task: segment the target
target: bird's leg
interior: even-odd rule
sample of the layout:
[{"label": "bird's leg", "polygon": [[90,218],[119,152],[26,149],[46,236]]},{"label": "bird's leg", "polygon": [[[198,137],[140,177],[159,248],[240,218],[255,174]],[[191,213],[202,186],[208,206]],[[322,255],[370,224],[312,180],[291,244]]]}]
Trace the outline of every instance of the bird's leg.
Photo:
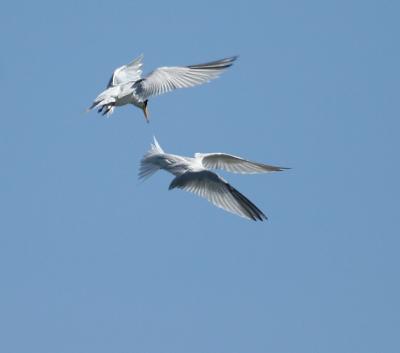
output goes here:
[{"label": "bird's leg", "polygon": [[102,115],[104,116],[105,115],[109,113],[112,107],[112,105],[108,104],[107,106],[106,104],[104,111]]},{"label": "bird's leg", "polygon": [[102,107],[102,110],[104,107],[104,110],[102,114],[103,116],[107,114],[107,116],[111,115],[114,109],[115,103],[110,103]]}]

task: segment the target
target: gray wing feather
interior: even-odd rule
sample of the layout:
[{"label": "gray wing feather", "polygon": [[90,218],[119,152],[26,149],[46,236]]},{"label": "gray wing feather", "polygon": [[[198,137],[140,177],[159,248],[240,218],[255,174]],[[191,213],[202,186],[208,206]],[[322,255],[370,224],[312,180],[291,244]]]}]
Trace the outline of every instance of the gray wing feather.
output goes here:
[{"label": "gray wing feather", "polygon": [[122,66],[116,69],[113,73],[108,83],[107,88],[115,86],[129,82],[134,82],[140,79],[142,72],[141,68],[143,64],[143,54],[138,57],[139,58],[134,59],[131,63]]},{"label": "gray wing feather", "polygon": [[237,173],[247,174],[262,173],[282,171],[289,168],[275,166],[254,162],[233,155],[222,153],[211,153],[207,154],[196,154],[196,157],[201,158],[202,164],[205,168],[212,169],[222,169],[230,172]]},{"label": "gray wing feather", "polygon": [[262,221],[267,218],[263,212],[242,194],[221,178],[215,173],[208,171],[201,171],[197,172],[187,172],[173,179],[168,189],[179,188],[191,192],[206,199],[218,207],[245,218],[256,221],[258,220]]},{"label": "gray wing feather", "polygon": [[213,79],[217,78],[224,70],[232,66],[237,57],[236,56],[203,64],[194,65],[183,67],[162,67],[158,68],[152,72],[146,77],[135,83],[134,87],[138,96],[143,100],[147,99],[151,96],[166,93],[175,89],[192,87],[198,85],[208,82]]}]

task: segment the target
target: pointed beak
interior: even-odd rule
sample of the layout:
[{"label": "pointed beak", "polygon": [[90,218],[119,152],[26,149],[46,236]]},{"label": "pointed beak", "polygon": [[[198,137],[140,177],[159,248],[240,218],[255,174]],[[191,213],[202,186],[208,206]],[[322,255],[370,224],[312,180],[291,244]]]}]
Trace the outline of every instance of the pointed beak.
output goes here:
[{"label": "pointed beak", "polygon": [[149,123],[149,118],[148,120],[149,112],[148,114],[147,104],[141,109],[143,109],[144,115],[147,123]]}]

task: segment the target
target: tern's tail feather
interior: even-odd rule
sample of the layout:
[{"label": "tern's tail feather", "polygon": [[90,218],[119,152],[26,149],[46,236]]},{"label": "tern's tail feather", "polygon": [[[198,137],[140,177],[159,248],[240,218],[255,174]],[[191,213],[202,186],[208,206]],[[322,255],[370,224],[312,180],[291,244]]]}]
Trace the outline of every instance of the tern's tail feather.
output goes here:
[{"label": "tern's tail feather", "polygon": [[155,143],[151,144],[151,148],[149,152],[151,151],[153,153],[164,153],[163,149],[160,146],[156,138],[155,137],[154,135],[153,137],[154,142]]},{"label": "tern's tail feather", "polygon": [[165,153],[163,151],[155,137],[154,138],[154,142],[151,146],[149,151],[144,155],[141,161],[139,172],[139,179],[147,179],[161,168],[159,161],[161,156]]}]

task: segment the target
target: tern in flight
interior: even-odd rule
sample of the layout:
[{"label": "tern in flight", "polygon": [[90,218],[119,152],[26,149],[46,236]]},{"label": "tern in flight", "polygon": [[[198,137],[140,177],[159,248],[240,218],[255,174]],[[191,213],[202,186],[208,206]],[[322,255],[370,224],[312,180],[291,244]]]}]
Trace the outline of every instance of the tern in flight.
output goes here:
[{"label": "tern in flight", "polygon": [[242,194],[221,177],[208,169],[222,169],[230,172],[247,174],[277,172],[288,168],[274,166],[253,162],[236,156],[223,153],[206,153],[208,154],[197,153],[192,157],[186,157],[165,153],[160,146],[154,137],[154,142],[151,146],[150,150],[146,153],[141,161],[139,176],[140,179],[146,179],[156,172],[161,169],[167,171],[176,176],[169,185],[169,189],[179,188],[205,198],[216,206],[221,208],[227,211],[245,218],[256,221],[262,221],[267,218],[263,212]]},{"label": "tern in flight", "polygon": [[226,69],[230,67],[237,58],[236,56],[202,64],[179,67],[159,67],[146,76],[141,78],[142,68],[143,54],[130,63],[117,68],[112,75],[105,90],[99,94],[88,109],[98,108],[98,112],[108,115],[112,113],[115,107],[128,104],[132,104],[143,110],[146,121],[148,122],[148,114],[147,106],[149,97],[166,93],[178,88],[186,88],[202,84],[216,78]]}]

